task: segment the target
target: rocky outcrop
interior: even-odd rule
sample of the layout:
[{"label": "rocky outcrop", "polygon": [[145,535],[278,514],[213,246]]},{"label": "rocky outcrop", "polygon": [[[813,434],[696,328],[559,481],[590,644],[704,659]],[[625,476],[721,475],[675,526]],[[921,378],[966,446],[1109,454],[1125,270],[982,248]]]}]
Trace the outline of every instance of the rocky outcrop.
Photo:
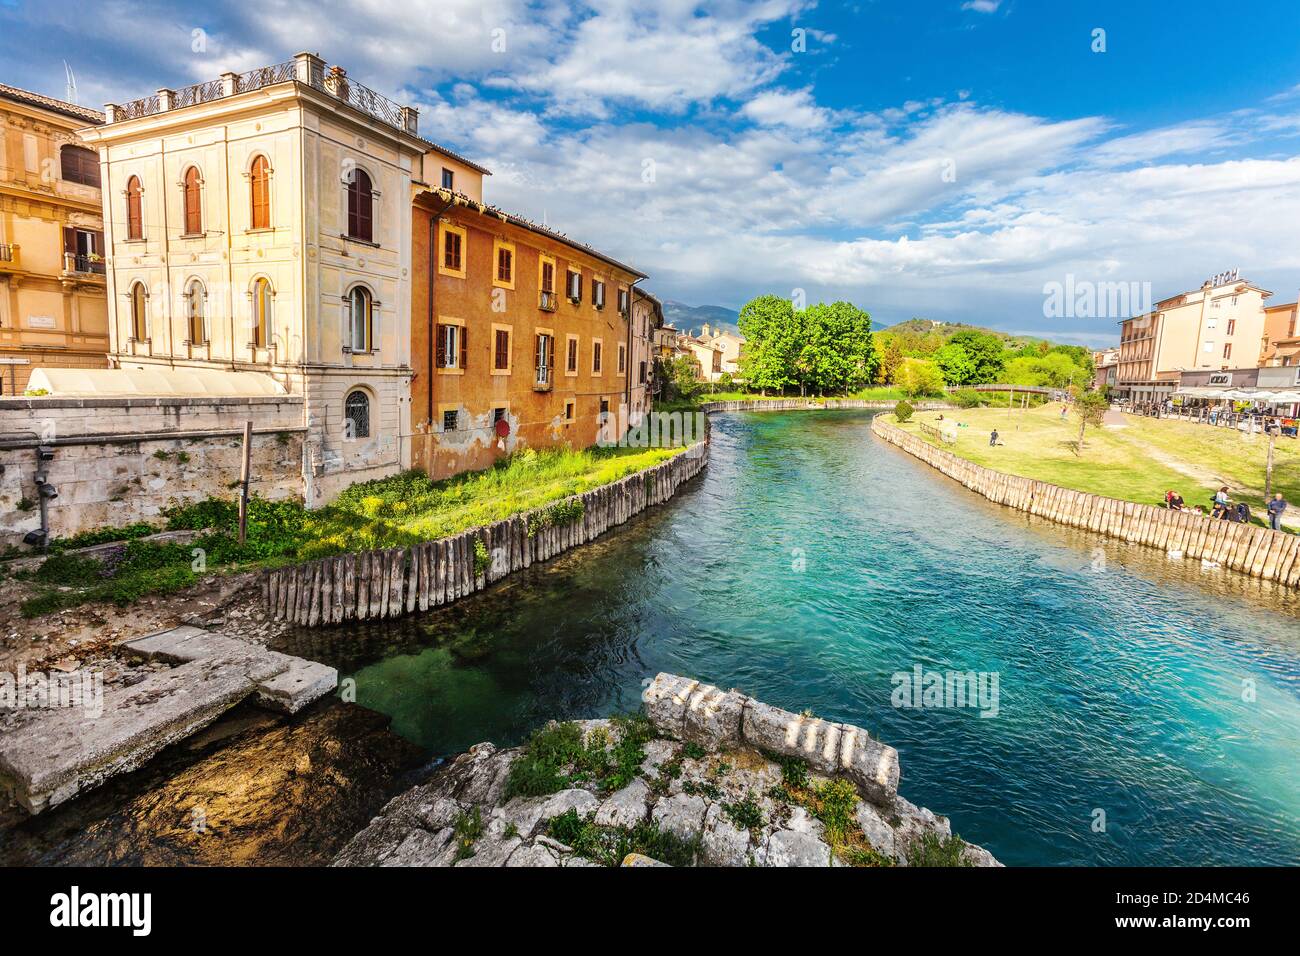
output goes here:
[{"label": "rocky outcrop", "polygon": [[[671,853],[676,862],[707,866],[1000,865],[988,851],[954,837],[948,820],[899,796],[898,753],[856,727],[780,710],[740,694],[669,674],[659,674],[645,691],[643,720],[589,720],[572,725],[574,764],[563,769],[558,790],[538,796],[511,796],[517,760],[526,769],[536,761],[538,741],[504,751],[484,742],[435,771],[429,780],[396,798],[337,855],[333,865],[428,866],[567,866],[663,864],[654,852]],[[635,767],[632,778],[609,769],[625,765]],[[553,733],[569,725],[549,725]]]}]

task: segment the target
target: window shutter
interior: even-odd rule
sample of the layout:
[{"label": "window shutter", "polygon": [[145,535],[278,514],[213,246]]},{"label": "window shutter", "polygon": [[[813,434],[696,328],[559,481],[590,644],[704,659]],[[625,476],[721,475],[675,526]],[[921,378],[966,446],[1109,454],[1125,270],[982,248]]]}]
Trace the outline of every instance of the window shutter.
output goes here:
[{"label": "window shutter", "polygon": [[460,363],[459,367],[463,370],[467,367],[467,327],[461,326],[458,332],[460,349]]},{"label": "window shutter", "polygon": [[63,249],[66,254],[75,255],[77,251],[76,229],[71,227],[63,227]]},{"label": "window shutter", "polygon": [[436,364],[438,368],[446,368],[446,345],[445,332],[446,326],[437,324],[436,329],[437,341]]},{"label": "window shutter", "polygon": [[535,349],[534,368],[540,368],[542,364],[542,342],[543,336],[539,334],[535,336]]}]

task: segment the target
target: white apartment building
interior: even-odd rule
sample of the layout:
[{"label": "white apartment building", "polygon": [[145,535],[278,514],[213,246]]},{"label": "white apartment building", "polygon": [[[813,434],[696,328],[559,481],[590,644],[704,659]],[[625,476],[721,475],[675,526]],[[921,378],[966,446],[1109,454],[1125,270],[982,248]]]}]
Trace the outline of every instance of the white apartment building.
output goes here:
[{"label": "white apartment building", "polygon": [[311,52],[280,64],[106,107],[106,122],[79,134],[100,152],[109,311],[109,362],[117,368],[220,371],[263,374],[304,400],[304,495],[309,506],[319,505],[353,482],[395,473],[410,464],[409,435],[405,435],[411,382],[411,183],[425,180],[425,161],[442,175],[481,168],[417,136],[417,114],[362,86]]}]

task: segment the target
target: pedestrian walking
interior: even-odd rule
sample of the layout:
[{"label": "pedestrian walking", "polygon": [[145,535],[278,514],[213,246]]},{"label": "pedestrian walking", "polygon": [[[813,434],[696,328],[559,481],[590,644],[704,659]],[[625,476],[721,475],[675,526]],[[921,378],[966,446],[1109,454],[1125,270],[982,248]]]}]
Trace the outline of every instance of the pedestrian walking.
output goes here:
[{"label": "pedestrian walking", "polygon": [[1267,510],[1269,522],[1269,527],[1274,530],[1283,530],[1281,526],[1281,516],[1285,511],[1288,504],[1280,492],[1274,495],[1269,501],[1267,505]]}]

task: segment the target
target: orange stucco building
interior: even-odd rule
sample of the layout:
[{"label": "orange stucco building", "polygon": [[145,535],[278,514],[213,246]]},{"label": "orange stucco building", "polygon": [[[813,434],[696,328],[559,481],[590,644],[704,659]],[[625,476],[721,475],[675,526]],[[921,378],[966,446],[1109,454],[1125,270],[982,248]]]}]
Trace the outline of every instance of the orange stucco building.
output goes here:
[{"label": "orange stucco building", "polygon": [[529,221],[481,203],[481,177],[469,187],[415,186],[412,222],[412,378],[410,410],[412,464],[436,478],[490,467],[496,460],[517,450],[555,446],[588,447],[597,441],[601,412],[632,414],[646,409],[648,390],[635,388],[633,357],[648,353],[648,343],[634,343],[629,317],[634,285],[646,276],[631,267]]}]

